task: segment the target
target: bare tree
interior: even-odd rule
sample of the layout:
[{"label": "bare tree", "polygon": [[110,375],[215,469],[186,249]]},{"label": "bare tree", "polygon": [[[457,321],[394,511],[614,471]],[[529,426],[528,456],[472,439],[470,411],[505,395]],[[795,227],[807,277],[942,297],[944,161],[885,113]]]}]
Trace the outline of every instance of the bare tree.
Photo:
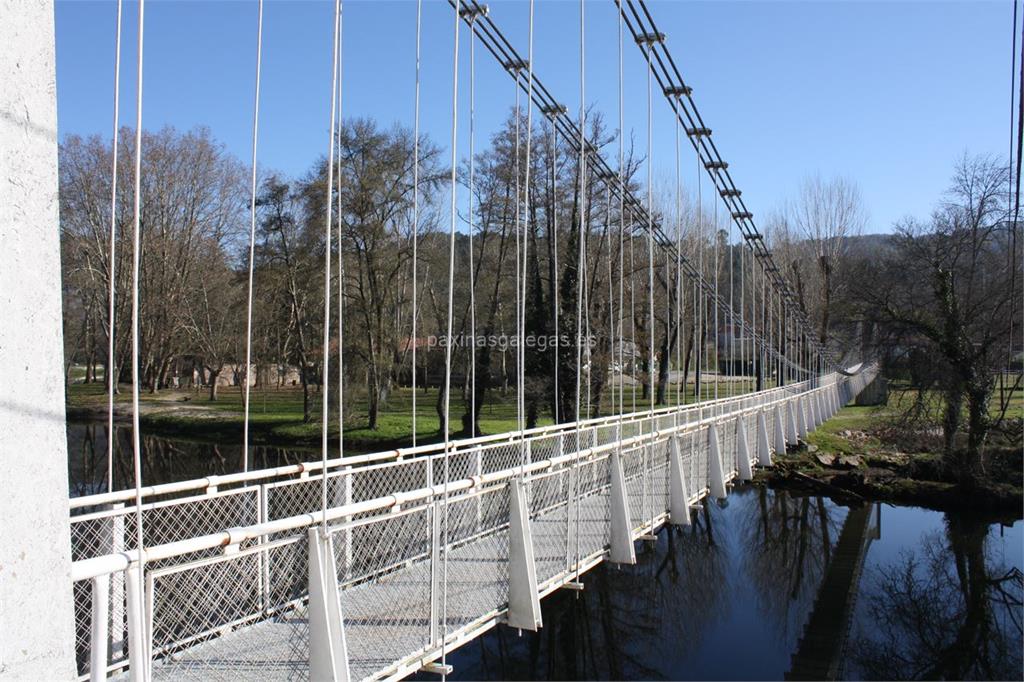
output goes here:
[{"label": "bare tree", "polygon": [[826,179],[814,174],[802,183],[797,200],[790,209],[792,223],[797,237],[804,242],[800,278],[804,286],[812,289],[806,302],[818,321],[819,340],[823,345],[828,342],[833,301],[843,280],[837,276],[837,270],[842,266],[850,238],[860,236],[866,223],[866,216],[859,188],[852,180],[839,176]]},{"label": "bare tree", "polygon": [[[874,314],[885,328],[883,342],[915,349],[927,361],[929,384],[918,388],[924,391],[935,386],[944,396],[942,424],[947,461],[963,486],[974,487],[984,472],[983,449],[991,425],[988,406],[994,387],[995,372],[1007,356],[1009,330],[1006,320],[1021,313],[1014,309],[1010,281],[1010,233],[1004,221],[1008,167],[990,156],[965,157],[957,163],[950,189],[928,223],[909,220],[898,225],[892,251],[866,261],[857,279],[861,284],[858,292],[865,314]],[[957,437],[966,425],[967,448],[958,447]]]}]

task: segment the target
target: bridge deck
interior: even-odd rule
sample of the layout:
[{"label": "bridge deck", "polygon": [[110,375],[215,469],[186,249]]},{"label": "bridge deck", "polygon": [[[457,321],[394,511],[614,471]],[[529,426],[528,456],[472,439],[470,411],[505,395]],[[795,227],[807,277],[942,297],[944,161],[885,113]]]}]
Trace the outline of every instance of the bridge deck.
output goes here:
[{"label": "bridge deck", "polygon": [[[351,678],[357,680],[406,675],[421,657],[427,657],[431,650],[425,637],[429,623],[431,561],[427,557],[368,582],[340,591]],[[308,628],[303,605],[282,615],[238,629],[189,648],[153,664],[153,679],[178,679],[195,676],[204,679],[231,680],[241,679],[292,680],[308,678]],[[449,554],[448,633],[478,622],[484,628],[494,624],[505,606],[494,604],[494,595],[508,588],[507,557],[495,552],[495,547],[506,547],[508,530],[506,526],[453,548]],[[570,510],[564,502],[535,516],[531,522],[537,573],[542,590],[572,577],[566,561],[566,527]],[[581,499],[580,514],[581,519],[607,519],[609,491],[605,487]],[[605,546],[608,540],[599,523],[580,523],[580,544],[584,554]],[[644,482],[639,474],[627,480],[634,520],[638,521]],[[665,466],[657,466],[653,479],[665,482]],[[666,494],[664,485],[656,485],[655,499]]]}]

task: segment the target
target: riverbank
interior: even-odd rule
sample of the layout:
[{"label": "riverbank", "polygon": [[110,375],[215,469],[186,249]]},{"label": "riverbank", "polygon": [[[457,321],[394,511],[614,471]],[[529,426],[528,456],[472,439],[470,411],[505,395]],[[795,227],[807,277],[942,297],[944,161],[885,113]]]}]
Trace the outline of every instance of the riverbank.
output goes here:
[{"label": "riverbank", "polygon": [[[233,443],[241,441],[244,421],[242,395],[238,387],[222,388],[216,401],[210,401],[207,389],[197,390],[164,389],[156,393],[144,392],[140,397],[140,423],[144,434],[212,443]],[[319,389],[312,389],[310,396],[311,421],[305,421],[302,392],[300,387],[253,388],[249,421],[250,444],[282,448],[320,448],[322,436]],[[393,390],[380,407],[376,429],[369,428],[366,391],[361,388],[346,388],[344,441],[346,452],[363,453],[412,446],[413,398],[411,388],[401,387]],[[99,383],[69,385],[67,393],[67,418],[74,423],[106,424],[108,411],[106,387]],[[478,425],[482,435],[504,433],[518,429],[515,389],[491,390],[478,416]],[[419,388],[416,393],[416,443],[421,444],[439,443],[442,437],[437,409],[438,391],[435,387]],[[115,420],[127,425],[131,419],[131,405],[128,387],[124,385],[115,400]],[[458,437],[466,402],[462,395],[453,394],[451,408],[452,437]],[[749,383],[723,379],[719,390],[722,397],[740,393]],[[332,398],[331,422],[328,429],[328,442],[333,449],[338,443],[337,407]],[[635,404],[627,386],[626,401],[629,411],[647,409],[648,403],[637,394]],[[599,412],[608,415],[618,403],[618,395],[605,394]],[[554,423],[550,416],[542,414],[538,420],[539,427]],[[688,402],[694,402],[693,387],[690,383],[686,398]]]},{"label": "riverbank", "polygon": [[985,478],[976,490],[965,492],[945,465],[933,433],[910,437],[894,425],[892,408],[846,406],[798,445],[773,459],[773,467],[758,472],[757,482],[777,487],[829,495],[841,501],[881,501],[945,511],[977,512],[1015,519],[1024,518],[1024,491],[1021,486],[1024,461],[1020,447],[1008,443],[991,446],[986,459]]}]

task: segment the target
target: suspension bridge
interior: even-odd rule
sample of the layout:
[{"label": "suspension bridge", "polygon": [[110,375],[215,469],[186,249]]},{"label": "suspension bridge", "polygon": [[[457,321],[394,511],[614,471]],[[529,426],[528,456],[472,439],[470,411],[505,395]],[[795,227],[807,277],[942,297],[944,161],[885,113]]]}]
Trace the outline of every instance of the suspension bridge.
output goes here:
[{"label": "suspension bridge", "polygon": [[[442,442],[364,455],[335,456],[328,446],[331,342],[342,333],[332,335],[332,248],[324,250],[322,453],[320,460],[282,467],[238,473],[149,486],[141,479],[138,365],[139,190],[135,192],[132,334],[134,487],[70,499],[56,537],[70,540],[70,570],[49,583],[56,593],[71,592],[73,620],[57,630],[71,634],[76,679],[395,679],[420,671],[449,674],[446,654],[499,624],[528,631],[542,627],[541,599],[557,589],[582,590],[581,575],[601,562],[634,563],[636,542],[650,541],[665,524],[689,525],[691,509],[706,497],[725,499],[734,481],[744,481],[826,420],[871,382],[877,370],[871,362],[844,366],[818,340],[796,294],[790,289],[733,178],[645,2],[580,3],[580,112],[574,118],[543,83],[533,61],[533,1],[502,7],[502,12],[529,11],[530,31],[525,56],[502,34],[496,13],[472,0],[452,0],[453,80],[447,338],[452,338],[457,210],[459,40],[482,45],[515,82],[517,122],[523,94],[529,131],[535,110],[549,121],[551,133],[578,153],[578,186],[560,189],[587,198],[589,182],[598,184],[617,217],[620,245],[638,238],[647,248],[646,318],[654,328],[656,267],[676,272],[665,280],[666,318],[682,319],[682,301],[691,301],[699,341],[692,376],[696,395],[687,403],[684,371],[672,406],[626,411],[623,373],[620,369],[617,413],[592,419],[586,412],[582,379],[591,357],[583,347],[587,207],[579,211],[577,268],[576,318],[566,324],[575,335],[575,367],[562,367],[575,386],[575,412],[541,428],[525,428],[525,343],[517,347],[517,430],[507,433],[458,439],[444,427]],[[647,162],[646,198],[640,197],[625,175],[622,136],[615,165],[588,139],[583,40],[586,14],[602,8],[617,13],[621,120],[623,54],[633,42],[646,65],[648,157],[654,152],[652,117],[656,94],[666,102],[675,124],[677,210],[680,139],[687,139],[713,191],[742,247],[723,269],[713,226],[699,228],[697,254],[684,254],[681,220],[654,211],[652,163]],[[516,335],[525,334],[529,244],[521,224],[529,213],[531,135],[527,134],[522,188],[516,188]],[[335,0],[324,243],[335,238],[331,212],[340,96],[341,1]],[[261,0],[256,0],[256,61],[246,366],[252,351],[252,267],[263,20]],[[608,249],[610,353],[622,362],[625,345],[624,265],[613,263]],[[752,368],[739,393],[719,396],[721,331],[727,324],[730,364]],[[136,148],[141,148],[144,2],[139,2]],[[650,332],[648,388],[654,394],[656,348]],[[416,128],[418,132],[420,5],[417,1]],[[412,338],[416,337],[417,276],[414,256]],[[446,343],[445,386],[451,386],[453,350]],[[714,338],[719,371],[712,371],[708,338]],[[141,154],[135,154],[134,184],[140,188]],[[444,391],[444,424],[449,422],[451,397]],[[38,427],[44,418],[26,409],[24,417]],[[248,455],[248,400],[242,450]],[[659,362],[684,366],[665,353]]]}]

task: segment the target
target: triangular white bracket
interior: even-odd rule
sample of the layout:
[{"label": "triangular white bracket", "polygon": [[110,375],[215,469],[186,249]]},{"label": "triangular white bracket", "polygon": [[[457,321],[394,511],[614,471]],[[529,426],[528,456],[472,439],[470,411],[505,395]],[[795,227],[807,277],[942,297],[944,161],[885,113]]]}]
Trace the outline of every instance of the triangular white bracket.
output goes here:
[{"label": "triangular white bracket", "polygon": [[670,521],[673,525],[688,526],[692,525],[689,503],[689,493],[682,458],[682,449],[680,445],[678,436],[674,436],[670,440]]},{"label": "triangular white bracket", "polygon": [[627,564],[635,564],[636,560],[630,521],[628,494],[626,486],[624,471],[619,453],[613,452],[609,458],[611,491],[610,500],[610,536],[609,540],[610,550],[610,561],[614,563]]},{"label": "triangular white bracket", "polygon": [[310,679],[314,681],[348,682],[350,678],[348,665],[347,648],[340,604],[332,537],[322,535],[320,527],[311,527],[308,531],[309,559],[309,602],[308,606],[309,636],[309,663]]},{"label": "triangular white bracket", "polygon": [[784,412],[781,406],[776,405],[774,411],[774,431],[773,435],[774,443],[774,450],[776,455],[782,454],[786,454],[786,442],[785,431]]},{"label": "triangular white bracket", "polygon": [[727,495],[725,480],[722,465],[722,457],[719,439],[716,426],[711,424],[708,428],[708,442],[709,464],[710,473],[709,478],[709,484],[710,494],[717,499],[725,499]]},{"label": "triangular white bracket", "polygon": [[772,463],[771,458],[771,451],[766,419],[764,410],[759,410],[757,420],[757,450],[758,462],[761,466],[770,467]]},{"label": "triangular white bracket", "polygon": [[812,431],[816,428],[818,421],[817,414],[816,397],[814,393],[809,393],[805,399],[805,423],[808,433]]},{"label": "triangular white bracket", "polygon": [[538,589],[527,494],[524,483],[518,479],[509,482],[510,500],[509,559],[508,626],[523,630],[536,631],[542,626],[541,608]]},{"label": "triangular white bracket", "polygon": [[751,458],[747,435],[747,431],[742,416],[736,418],[735,422],[736,434],[736,450],[738,478],[742,481],[750,481],[753,477],[751,465]]},{"label": "triangular white bracket", "polygon": [[798,437],[805,440],[808,433],[805,398],[801,397],[796,399],[796,426],[798,430]]},{"label": "triangular white bracket", "polygon": [[787,403],[786,410],[786,431],[785,435],[787,444],[795,445],[798,441],[797,418],[797,399],[792,399]]}]

